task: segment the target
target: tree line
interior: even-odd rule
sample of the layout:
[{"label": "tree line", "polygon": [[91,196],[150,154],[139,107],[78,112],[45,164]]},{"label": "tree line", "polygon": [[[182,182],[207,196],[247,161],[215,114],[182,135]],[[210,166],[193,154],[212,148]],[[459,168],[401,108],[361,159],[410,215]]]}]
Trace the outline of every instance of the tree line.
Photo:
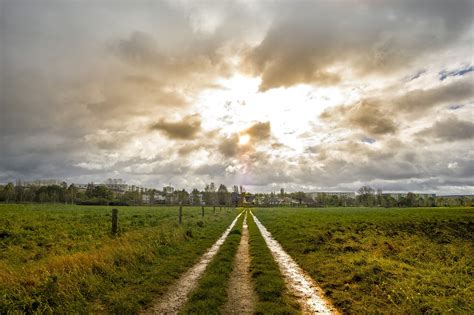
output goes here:
[{"label": "tree line", "polygon": [[137,190],[131,191],[117,192],[103,185],[88,184],[86,189],[81,189],[73,184],[67,185],[65,182],[60,185],[34,186],[30,186],[14,185],[12,182],[5,185],[0,185],[0,202],[13,203],[58,203],[92,205],[130,205],[153,204],[172,204],[195,205],[202,205],[200,204],[227,206],[239,204],[234,202],[235,196],[227,190],[226,186],[221,184],[217,190],[213,183],[207,185],[204,191],[193,189],[190,193],[183,189],[167,193],[156,189],[149,189],[145,192]]},{"label": "tree line", "polygon": [[229,191],[225,185],[221,184],[217,189],[214,183],[208,184],[202,192],[195,188],[190,193],[184,189],[167,192],[152,189],[142,192],[136,190],[118,193],[103,185],[89,184],[86,189],[80,189],[73,184],[69,185],[65,183],[59,185],[37,186],[23,186],[10,183],[0,186],[0,202],[11,203],[60,203],[90,205],[140,205],[144,204],[193,205],[235,206],[252,205],[267,207],[285,206],[326,207],[354,207],[358,206],[375,207],[424,207],[447,206],[471,206],[473,202],[473,197],[460,196],[446,197],[422,196],[410,192],[395,198],[389,194],[383,194],[368,186],[361,187],[354,198],[321,193],[314,198],[310,198],[305,192],[280,193],[252,194],[243,191],[234,186],[233,191]]}]

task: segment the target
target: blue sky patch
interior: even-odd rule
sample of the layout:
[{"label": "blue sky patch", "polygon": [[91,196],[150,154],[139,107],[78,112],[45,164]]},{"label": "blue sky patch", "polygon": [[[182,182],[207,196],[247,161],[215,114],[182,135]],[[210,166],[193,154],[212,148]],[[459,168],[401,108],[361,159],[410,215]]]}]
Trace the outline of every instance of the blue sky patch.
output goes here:
[{"label": "blue sky patch", "polygon": [[474,66],[470,65],[466,66],[463,67],[463,68],[452,70],[451,71],[443,70],[440,72],[439,73],[439,79],[442,81],[446,79],[447,77],[460,76],[461,76],[467,73],[474,71]]},{"label": "blue sky patch", "polygon": [[372,138],[366,137],[364,137],[361,141],[365,143],[367,143],[372,144],[376,142],[376,140]]},{"label": "blue sky patch", "polygon": [[425,73],[426,73],[426,70],[422,69],[423,70],[420,70],[414,74],[408,77],[408,81],[412,81],[419,78],[419,77]]},{"label": "blue sky patch", "polygon": [[456,110],[461,108],[465,106],[461,104],[453,104],[449,106],[449,109],[452,110]]}]

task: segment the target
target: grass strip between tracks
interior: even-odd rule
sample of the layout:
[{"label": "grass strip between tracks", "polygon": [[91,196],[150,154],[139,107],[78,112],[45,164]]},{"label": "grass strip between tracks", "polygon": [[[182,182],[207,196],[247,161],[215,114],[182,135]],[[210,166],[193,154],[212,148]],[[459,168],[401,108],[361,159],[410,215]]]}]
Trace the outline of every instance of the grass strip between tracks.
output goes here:
[{"label": "grass strip between tracks", "polygon": [[271,253],[257,227],[251,214],[247,218],[249,228],[251,265],[251,274],[257,296],[255,310],[257,314],[300,314],[299,306],[294,297],[290,295],[285,285],[284,279]]},{"label": "grass strip between tracks", "polygon": [[234,258],[240,242],[242,226],[244,215],[241,215],[234,227],[229,234],[226,240],[210,264],[202,277],[199,281],[198,286],[191,294],[189,299],[181,313],[184,314],[220,314],[220,308],[227,302],[227,288],[229,283],[230,275],[232,271]]}]

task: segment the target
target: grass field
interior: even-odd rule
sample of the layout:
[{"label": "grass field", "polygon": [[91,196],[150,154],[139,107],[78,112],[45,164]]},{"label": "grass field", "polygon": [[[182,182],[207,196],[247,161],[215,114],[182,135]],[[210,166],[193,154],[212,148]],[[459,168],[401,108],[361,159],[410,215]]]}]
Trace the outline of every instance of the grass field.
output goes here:
[{"label": "grass field", "polygon": [[178,208],[119,207],[119,236],[110,236],[111,207],[97,207],[62,205],[0,205],[0,314],[15,311],[34,313],[92,313],[100,312],[131,313],[136,312],[153,299],[165,292],[168,285],[197,261],[200,256],[211,246],[235,217],[235,212],[222,210],[214,214],[208,207],[202,220],[200,208],[183,208],[183,225],[178,224]]},{"label": "grass field", "polygon": [[[164,294],[172,283],[199,260],[200,256],[217,240],[235,217],[236,211],[206,209],[206,215],[202,220],[200,208],[183,208],[183,225],[178,225],[178,209],[174,207],[119,207],[119,235],[110,235],[111,207],[97,207],[62,205],[0,205],[0,313],[20,312],[33,313],[136,313]],[[440,313],[474,314],[474,208],[417,208],[407,209],[339,208],[305,209],[276,208],[272,209],[253,209],[254,213],[286,250],[319,284],[341,312],[352,314],[399,313],[409,314]],[[260,314],[282,314],[299,313],[299,307],[285,288],[282,276],[252,218],[248,216],[250,263],[250,271],[256,296],[255,311]],[[243,217],[241,217],[208,267],[182,312],[187,313],[219,312],[226,301],[228,282],[240,237]]]},{"label": "grass field", "polygon": [[300,209],[277,208],[279,209],[253,209],[255,214],[285,249],[321,286],[337,307],[345,313],[357,314],[368,313],[392,313],[400,314],[441,313],[474,314],[474,208],[429,208],[395,209],[349,208]]}]

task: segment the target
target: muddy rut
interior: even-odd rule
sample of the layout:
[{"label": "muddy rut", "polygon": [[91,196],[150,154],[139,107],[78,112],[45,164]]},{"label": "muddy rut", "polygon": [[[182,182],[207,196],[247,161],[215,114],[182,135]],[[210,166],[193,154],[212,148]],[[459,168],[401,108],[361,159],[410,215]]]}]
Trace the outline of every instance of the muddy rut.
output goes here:
[{"label": "muddy rut", "polygon": [[240,213],[233,221],[218,240],[213,245],[201,258],[200,261],[183,274],[175,284],[171,285],[167,292],[162,296],[149,308],[140,314],[177,314],[185,304],[189,297],[189,293],[197,286],[197,282],[204,272],[207,266],[218,251],[221,246],[236,223],[242,213]]},{"label": "muddy rut", "polygon": [[251,213],[257,226],[261,233],[274,258],[277,263],[291,293],[295,295],[301,307],[303,314],[339,314],[335,307],[325,298],[322,289],[315,283],[313,279],[304,272],[291,257],[290,255],[286,253],[282,247],[271,235],[258,219]]},{"label": "muddy rut", "polygon": [[254,314],[255,296],[250,273],[249,233],[247,223],[247,213],[245,213],[243,223],[241,239],[239,245],[234,261],[233,270],[230,276],[228,291],[228,299],[222,310],[224,314]]}]

